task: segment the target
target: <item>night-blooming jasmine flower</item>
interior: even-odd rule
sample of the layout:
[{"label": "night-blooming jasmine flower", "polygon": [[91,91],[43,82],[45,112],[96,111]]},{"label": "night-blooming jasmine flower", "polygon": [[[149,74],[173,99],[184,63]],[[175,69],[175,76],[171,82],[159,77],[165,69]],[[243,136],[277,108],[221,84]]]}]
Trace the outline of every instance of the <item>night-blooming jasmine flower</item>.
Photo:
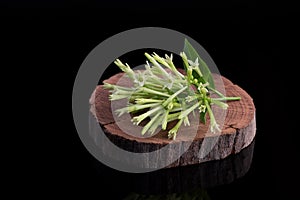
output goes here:
[{"label": "night-blooming jasmine flower", "polygon": [[206,110],[206,106],[204,105],[200,105],[199,107],[199,111],[200,113],[203,112],[203,114]]}]

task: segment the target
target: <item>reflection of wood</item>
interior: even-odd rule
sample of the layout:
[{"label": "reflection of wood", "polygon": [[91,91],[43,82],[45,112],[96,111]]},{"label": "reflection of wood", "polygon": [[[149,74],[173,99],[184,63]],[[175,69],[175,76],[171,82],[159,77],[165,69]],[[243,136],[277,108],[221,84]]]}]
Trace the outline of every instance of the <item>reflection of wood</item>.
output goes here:
[{"label": "reflection of wood", "polygon": [[149,173],[140,174],[133,176],[133,181],[135,190],[140,193],[144,194],[177,193],[181,193],[192,190],[198,188],[211,188],[216,186],[228,184],[242,177],[249,171],[252,161],[253,154],[254,150],[255,140],[250,145],[237,154],[229,156],[225,159],[202,163],[198,165],[193,165],[181,167],[164,169]]},{"label": "reflection of wood", "polygon": [[[255,144],[255,138],[249,146],[245,147],[242,151],[236,154],[233,154],[223,159],[192,165],[162,169],[147,173],[126,173],[118,171],[104,165],[93,158],[93,167],[99,175],[104,182],[111,185],[111,187],[120,188],[124,189],[124,185],[130,185],[131,191],[141,194],[167,194],[174,193],[181,194],[196,189],[202,188],[204,189],[231,183],[237,179],[242,178],[249,170],[251,166]],[[89,117],[90,129],[90,134],[96,143],[103,140],[94,135],[101,133],[99,124],[91,113]],[[118,181],[112,181],[112,174],[117,175],[114,177],[118,177]],[[102,146],[104,143],[97,143]],[[102,154],[100,150],[99,154]]]},{"label": "reflection of wood", "polygon": [[[130,130],[134,128],[129,118],[118,118],[115,120],[111,110],[111,101],[108,99],[109,91],[103,89],[101,85],[97,86],[90,100],[91,106],[91,110],[95,116],[110,140],[122,148],[134,152],[149,152],[157,150],[168,144],[172,143],[172,148],[169,148],[168,155],[165,155],[163,159],[172,158],[176,153],[180,151],[191,142],[190,132],[197,131],[192,143],[188,150],[179,159],[169,166],[170,167],[187,165],[199,163],[211,160],[216,160],[224,158],[231,154],[237,153],[250,144],[254,137],[256,128],[255,113],[255,107],[252,98],[242,89],[227,79],[222,77],[227,96],[241,96],[241,101],[231,101],[227,102],[229,106],[226,115],[224,125],[222,129],[222,133],[219,137],[211,133],[207,133],[209,120],[206,125],[202,124],[193,124],[189,127],[183,127],[177,135],[177,138],[175,142],[167,138],[167,131],[162,131],[150,138],[142,138],[127,134],[122,131],[117,124],[126,124],[128,130]],[[123,74],[121,73],[113,76],[104,82],[106,82],[114,84],[117,83]],[[202,145],[207,145],[208,143],[213,145],[207,154],[199,157],[199,152],[203,151]],[[123,84],[129,84],[124,78]],[[218,109],[216,109],[216,116],[218,113]],[[215,84],[220,84],[217,80]]]}]

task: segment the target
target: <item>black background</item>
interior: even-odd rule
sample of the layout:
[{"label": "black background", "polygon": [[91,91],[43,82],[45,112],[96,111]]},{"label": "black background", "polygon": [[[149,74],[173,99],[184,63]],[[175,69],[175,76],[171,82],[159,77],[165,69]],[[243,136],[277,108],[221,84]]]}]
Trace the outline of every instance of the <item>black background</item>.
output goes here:
[{"label": "black background", "polygon": [[[23,103],[19,108],[34,115],[24,127],[32,132],[37,132],[33,145],[27,145],[33,158],[27,165],[33,164],[30,171],[30,177],[38,177],[35,187],[49,195],[58,195],[65,194],[70,196],[82,194],[102,199],[104,195],[109,195],[111,199],[120,199],[134,190],[130,181],[132,175],[119,172],[105,167],[95,161],[82,144],[77,134],[72,118],[71,100],[73,83],[81,63],[92,49],[104,40],[113,35],[132,28],[148,26],[164,27],[176,30],[188,35],[200,43],[212,57],[223,75],[242,87],[253,97],[257,112],[257,132],[253,162],[250,170],[244,177],[230,184],[208,189],[208,193],[212,199],[295,199],[291,197],[297,193],[299,182],[297,131],[297,85],[298,30],[297,10],[295,5],[287,2],[260,3],[255,1],[241,1],[233,0],[221,2],[211,1],[207,2],[181,1],[106,1],[85,1],[1,1],[1,33],[3,53],[3,60],[12,77],[16,77],[18,81],[12,81],[25,91]],[[25,116],[18,121],[28,121]],[[32,106],[39,108],[32,111]],[[25,180],[23,187],[27,185]]]}]

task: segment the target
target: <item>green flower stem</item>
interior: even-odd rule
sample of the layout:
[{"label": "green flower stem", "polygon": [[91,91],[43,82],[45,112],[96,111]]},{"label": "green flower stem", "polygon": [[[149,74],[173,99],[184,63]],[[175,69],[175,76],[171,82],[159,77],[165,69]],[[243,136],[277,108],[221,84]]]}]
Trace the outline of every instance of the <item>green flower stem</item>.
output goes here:
[{"label": "green flower stem", "polygon": [[165,130],[166,130],[168,121],[168,118],[170,110],[166,110],[162,120],[162,129]]},{"label": "green flower stem", "polygon": [[114,94],[121,95],[125,95],[129,96],[132,95],[133,91],[125,90],[116,89],[114,92]]},{"label": "green flower stem", "polygon": [[109,98],[111,101],[114,100],[118,100],[126,98],[129,98],[131,96],[125,95],[111,94],[109,97]]},{"label": "green flower stem", "polygon": [[192,74],[193,70],[190,68],[188,68],[187,71],[187,80],[188,84],[193,84],[193,80],[194,78]]},{"label": "green flower stem", "polygon": [[161,126],[162,119],[164,116],[163,117],[163,112],[162,110],[159,114],[159,116],[156,120],[155,118],[155,121],[149,129],[148,132],[151,134],[149,135],[153,135],[153,134],[158,127],[160,124]]},{"label": "green flower stem", "polygon": [[168,137],[173,139],[174,141],[176,139],[176,135],[183,121],[183,119],[180,119],[177,123],[168,133]]},{"label": "green flower stem", "polygon": [[136,100],[135,98],[135,103],[140,104],[155,103],[162,103],[163,100],[157,99],[149,99],[141,98],[137,98]]},{"label": "green flower stem", "polygon": [[147,104],[141,105],[137,104],[122,108],[115,110],[116,114],[117,112],[119,117],[120,116],[125,113],[128,113],[137,111],[142,110],[148,108],[150,108],[154,106],[160,105],[160,103],[153,103],[151,104]]},{"label": "green flower stem", "polygon": [[189,66],[187,57],[185,53],[183,52],[181,53],[180,54],[180,55],[182,58],[185,68],[188,69]]},{"label": "green flower stem", "polygon": [[127,107],[128,108],[128,112],[132,112],[140,110],[147,108],[148,108],[160,105],[159,101],[158,103],[151,103],[147,104],[139,105],[138,104]]},{"label": "green flower stem", "polygon": [[[181,79],[185,79],[185,76],[178,71],[174,64],[172,60],[172,53],[170,58],[169,56],[169,60],[166,62],[169,64],[169,68],[173,71],[175,75]],[[167,58],[167,55],[166,56]]]},{"label": "green flower stem", "polygon": [[227,109],[228,108],[228,104],[225,103],[217,100],[215,99],[210,99],[211,103],[215,104],[219,106],[223,109]]},{"label": "green flower stem", "polygon": [[220,98],[212,98],[212,100],[221,101],[232,101],[239,100],[242,98],[240,97],[224,97]]},{"label": "green flower stem", "polygon": [[155,87],[147,84],[145,84],[144,87],[149,89],[163,93],[167,93],[168,91],[166,89],[160,88]]},{"label": "green flower stem", "polygon": [[159,112],[152,118],[151,119],[143,128],[141,132],[142,136],[143,135],[149,130],[147,129],[150,129],[153,124],[153,122],[154,124],[157,118],[158,118],[161,113],[162,112]]},{"label": "green flower stem", "polygon": [[163,89],[164,86],[160,84],[160,81],[157,85],[157,83],[148,82],[143,86],[149,87],[147,86],[153,87],[159,89]]},{"label": "green flower stem", "polygon": [[181,119],[185,117],[195,109],[199,106],[199,102],[198,102],[192,106],[191,107],[187,109],[182,112],[181,113],[178,117],[178,119]]},{"label": "green flower stem", "polygon": [[185,79],[185,76],[178,71],[174,65],[173,63],[174,62],[170,63],[172,71],[176,74],[175,75],[182,79]]},{"label": "green flower stem", "polygon": [[134,91],[135,89],[136,88],[123,87],[123,86],[108,84],[110,83],[104,83],[103,87],[105,88],[103,89],[116,90],[121,90],[130,91]]},{"label": "green flower stem", "polygon": [[167,99],[162,105],[164,107],[165,107],[172,101],[174,101],[172,100],[185,90],[187,89],[187,86],[184,87],[176,92]]},{"label": "green flower stem", "polygon": [[208,85],[208,89],[212,91],[218,95],[223,98],[225,97],[222,93],[215,89],[209,86]]},{"label": "green flower stem", "polygon": [[204,102],[206,106],[207,110],[209,114],[210,120],[210,124],[211,132],[213,132],[214,134],[215,130],[220,131],[221,131],[219,128],[217,123],[216,122],[214,115],[209,104],[207,100],[205,98]]},{"label": "green flower stem", "polygon": [[165,93],[159,92],[145,87],[141,87],[139,90],[139,92],[140,92],[144,93],[143,92],[147,93],[154,94],[167,97],[170,97],[170,95]]},{"label": "green flower stem", "polygon": [[140,115],[133,118],[132,119],[131,121],[135,124],[137,125],[146,118],[149,117],[149,116],[154,114],[160,110],[164,108],[162,106],[158,106],[150,110],[145,113]]},{"label": "green flower stem", "polygon": [[172,110],[169,111],[172,112],[172,113],[182,111],[183,109],[180,105],[180,107],[173,108],[176,106],[174,105]]},{"label": "green flower stem", "polygon": [[199,67],[198,66],[194,68],[194,69],[200,77],[203,77],[203,75]]},{"label": "green flower stem", "polygon": [[[153,98],[146,94],[142,95],[143,94],[132,94],[130,97],[129,102],[135,102],[136,99],[140,99],[144,98],[146,99]],[[159,99],[158,97],[157,99]]]},{"label": "green flower stem", "polygon": [[165,81],[159,77],[155,75],[152,76],[147,78],[147,84],[150,83],[151,84],[155,84],[163,86],[161,87],[163,88],[165,84]]},{"label": "green flower stem", "polygon": [[183,118],[184,125],[186,126],[190,126],[190,124],[188,116],[187,116]]},{"label": "green flower stem", "polygon": [[176,120],[174,119],[178,119],[178,117],[180,114],[180,112],[175,112],[177,113],[172,113],[168,115],[168,122],[171,121]]},{"label": "green flower stem", "polygon": [[181,107],[181,104],[176,102],[173,102],[173,108],[177,107],[177,108]]}]

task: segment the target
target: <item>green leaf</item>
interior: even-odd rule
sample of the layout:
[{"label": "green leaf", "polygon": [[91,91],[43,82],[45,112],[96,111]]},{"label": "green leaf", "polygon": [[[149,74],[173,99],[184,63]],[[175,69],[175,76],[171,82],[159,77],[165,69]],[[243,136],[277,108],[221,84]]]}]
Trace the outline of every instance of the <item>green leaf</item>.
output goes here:
[{"label": "green leaf", "polygon": [[184,50],[183,50],[189,60],[191,60],[194,62],[198,57],[199,67],[203,76],[203,79],[207,82],[208,82],[210,87],[214,89],[215,87],[214,81],[212,76],[210,70],[207,65],[202,59],[194,48],[187,39],[185,39],[184,48]]},{"label": "green leaf", "polygon": [[193,70],[192,74],[194,78],[198,79],[198,81],[204,84],[207,82],[204,78],[205,77],[200,77],[198,73],[194,70]]},{"label": "green leaf", "polygon": [[201,121],[204,125],[206,122],[206,110],[205,112],[201,112],[200,115],[200,123]]}]

